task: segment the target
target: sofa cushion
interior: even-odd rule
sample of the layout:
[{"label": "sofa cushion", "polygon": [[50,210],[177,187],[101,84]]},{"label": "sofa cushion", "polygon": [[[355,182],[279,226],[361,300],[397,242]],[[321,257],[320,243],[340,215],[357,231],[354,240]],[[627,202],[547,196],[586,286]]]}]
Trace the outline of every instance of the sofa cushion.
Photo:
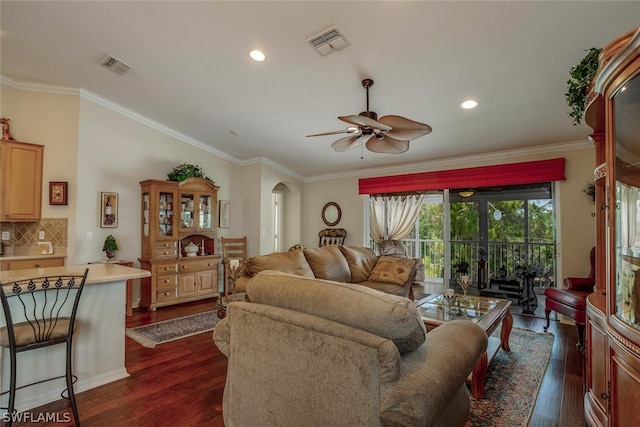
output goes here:
[{"label": "sofa cushion", "polygon": [[345,257],[351,273],[351,282],[356,283],[366,281],[369,277],[373,269],[377,262],[378,257],[372,249],[366,247],[346,246],[339,246],[339,248]]},{"label": "sofa cushion", "polygon": [[339,282],[351,282],[351,274],[348,263],[337,245],[330,245],[314,249],[304,249],[304,255],[310,267],[314,274],[315,278],[329,280]]},{"label": "sofa cushion", "polygon": [[309,277],[314,277],[313,272],[310,267],[305,258],[302,250],[293,250],[285,252],[277,252],[266,255],[252,257],[248,259],[245,264],[245,269],[248,275],[252,277],[261,271],[268,270],[275,270],[295,275]]},{"label": "sofa cushion", "polygon": [[424,342],[426,330],[420,314],[413,302],[406,298],[376,291],[363,286],[295,276],[275,271],[263,271],[250,280],[247,286],[247,295],[251,302],[279,307],[306,313],[373,333],[393,341],[402,355],[417,348]]},{"label": "sofa cushion", "polygon": [[368,281],[389,283],[401,286],[405,284],[410,278],[414,271],[416,264],[416,260],[412,258],[401,258],[390,256],[381,256],[378,260],[376,264],[368,278]]}]

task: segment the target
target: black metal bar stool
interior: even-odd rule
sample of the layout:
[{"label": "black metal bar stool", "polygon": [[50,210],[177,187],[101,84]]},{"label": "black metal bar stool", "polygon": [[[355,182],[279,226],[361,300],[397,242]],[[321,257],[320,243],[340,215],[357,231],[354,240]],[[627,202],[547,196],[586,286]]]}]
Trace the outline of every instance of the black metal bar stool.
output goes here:
[{"label": "black metal bar stool", "polygon": [[[80,298],[88,272],[87,268],[83,274],[73,274],[28,278],[0,284],[0,295],[6,326],[0,329],[0,347],[10,350],[10,373],[9,390],[2,393],[0,395],[9,394],[8,406],[1,408],[7,410],[8,417],[3,415],[7,426],[11,426],[16,412],[15,403],[16,390],[43,382],[61,378],[66,378],[66,388],[60,395],[70,402],[76,426],[80,426],[73,385],[77,379],[72,373],[72,337],[77,328],[76,315]],[[22,352],[64,343],[66,344],[65,375],[47,379],[17,387],[17,354]],[[67,390],[67,397],[63,396]]]}]

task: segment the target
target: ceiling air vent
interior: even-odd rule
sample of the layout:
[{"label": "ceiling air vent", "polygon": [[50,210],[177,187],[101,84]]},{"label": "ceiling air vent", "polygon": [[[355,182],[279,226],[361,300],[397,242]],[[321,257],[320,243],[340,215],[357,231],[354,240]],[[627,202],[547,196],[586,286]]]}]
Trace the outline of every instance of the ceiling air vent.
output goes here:
[{"label": "ceiling air vent", "polygon": [[118,59],[114,57],[109,55],[100,63],[103,67],[119,75],[123,75],[132,68],[131,66]]},{"label": "ceiling air vent", "polygon": [[333,27],[317,35],[308,38],[307,41],[322,57],[332,52],[340,50],[350,45],[350,44],[338,30],[334,27]]}]

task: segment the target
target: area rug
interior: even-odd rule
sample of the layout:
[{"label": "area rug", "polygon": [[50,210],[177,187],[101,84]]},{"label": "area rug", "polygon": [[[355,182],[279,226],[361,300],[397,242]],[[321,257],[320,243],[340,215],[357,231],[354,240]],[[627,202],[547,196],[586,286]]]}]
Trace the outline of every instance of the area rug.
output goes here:
[{"label": "area rug", "polygon": [[215,311],[208,311],[202,313],[181,317],[159,322],[126,329],[126,335],[142,345],[149,348],[154,348],[156,345],[172,341],[208,331],[212,331],[219,320]]},{"label": "area rug", "polygon": [[[554,340],[553,333],[540,333],[513,327],[509,340],[510,352],[499,350],[488,368],[485,379],[485,399],[477,399],[471,398],[471,413],[468,427],[503,426],[526,426],[533,410],[537,396],[550,356]],[[499,337],[500,329],[492,335]]]}]

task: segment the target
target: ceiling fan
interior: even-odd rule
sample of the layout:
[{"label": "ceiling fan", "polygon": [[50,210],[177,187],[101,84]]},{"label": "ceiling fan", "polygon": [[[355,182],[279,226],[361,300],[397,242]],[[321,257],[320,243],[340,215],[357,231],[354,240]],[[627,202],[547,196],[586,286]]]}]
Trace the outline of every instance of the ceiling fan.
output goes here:
[{"label": "ceiling fan", "polygon": [[410,141],[432,132],[432,128],[428,125],[395,115],[382,116],[378,121],[377,113],[369,110],[369,89],[375,82],[371,79],[364,79],[361,84],[366,90],[366,110],[358,115],[338,116],[339,119],[351,125],[348,129],[309,135],[307,137],[331,135],[344,133],[350,135],[331,143],[334,150],[340,152],[360,146],[364,141],[363,137],[369,137],[365,144],[367,149],[373,152],[398,154],[408,151]]}]

